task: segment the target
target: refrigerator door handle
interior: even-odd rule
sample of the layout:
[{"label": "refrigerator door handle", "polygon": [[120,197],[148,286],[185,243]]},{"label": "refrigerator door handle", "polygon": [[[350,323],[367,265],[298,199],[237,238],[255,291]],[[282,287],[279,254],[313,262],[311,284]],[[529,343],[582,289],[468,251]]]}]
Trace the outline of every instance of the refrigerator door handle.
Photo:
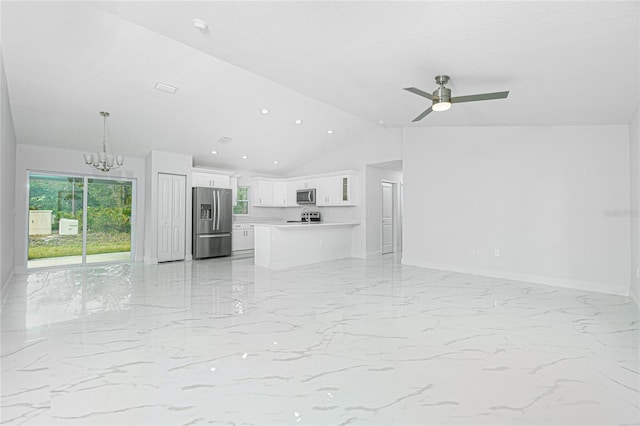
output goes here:
[{"label": "refrigerator door handle", "polygon": [[224,234],[211,234],[199,235],[198,238],[220,238],[232,236],[231,235],[230,233],[226,233]]},{"label": "refrigerator door handle", "polygon": [[216,230],[220,230],[220,191],[216,191],[216,196],[217,200],[216,204],[217,212],[216,216],[217,218]]},{"label": "refrigerator door handle", "polygon": [[218,215],[217,216],[216,196],[216,192],[214,189],[211,194],[213,199],[212,203],[213,203],[212,209],[210,210],[213,210],[213,219],[211,222],[213,232],[214,231],[216,231],[216,219]]}]

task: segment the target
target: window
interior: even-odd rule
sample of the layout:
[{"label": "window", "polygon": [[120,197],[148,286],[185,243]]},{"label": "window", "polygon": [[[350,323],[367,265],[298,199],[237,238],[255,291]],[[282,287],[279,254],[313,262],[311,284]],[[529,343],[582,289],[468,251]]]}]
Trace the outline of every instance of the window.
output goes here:
[{"label": "window", "polygon": [[245,186],[238,186],[236,203],[233,208],[233,215],[249,215],[249,187]]}]

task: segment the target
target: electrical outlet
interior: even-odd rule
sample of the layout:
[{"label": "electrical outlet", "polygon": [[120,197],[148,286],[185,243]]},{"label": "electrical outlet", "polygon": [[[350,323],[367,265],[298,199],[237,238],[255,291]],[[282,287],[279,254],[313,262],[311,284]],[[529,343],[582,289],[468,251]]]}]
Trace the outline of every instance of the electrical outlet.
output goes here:
[{"label": "electrical outlet", "polygon": [[476,254],[476,248],[474,246],[470,246],[469,249],[469,254],[474,255]]},{"label": "electrical outlet", "polygon": [[494,252],[494,256],[496,257],[500,257],[500,251],[499,249],[495,249]]}]

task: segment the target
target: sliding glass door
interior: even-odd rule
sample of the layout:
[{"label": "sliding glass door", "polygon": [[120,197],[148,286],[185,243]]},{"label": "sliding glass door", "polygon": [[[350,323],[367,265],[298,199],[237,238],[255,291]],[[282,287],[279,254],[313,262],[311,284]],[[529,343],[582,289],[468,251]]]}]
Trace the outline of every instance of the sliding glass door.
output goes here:
[{"label": "sliding glass door", "polygon": [[131,259],[131,229],[132,195],[133,186],[131,181],[112,180],[89,178],[87,192],[87,218],[86,241],[86,263],[94,263],[112,261],[127,261]]},{"label": "sliding glass door", "polygon": [[27,268],[33,268],[66,265],[78,265],[92,263],[127,261],[131,260],[132,227],[131,223],[134,193],[134,181],[126,180],[102,179],[84,176],[72,176],[36,173],[29,173],[29,208],[28,253]]},{"label": "sliding glass door", "polygon": [[31,173],[29,177],[28,248],[28,268],[48,266],[82,264],[83,242],[83,229],[84,181],[82,177],[36,174]]}]

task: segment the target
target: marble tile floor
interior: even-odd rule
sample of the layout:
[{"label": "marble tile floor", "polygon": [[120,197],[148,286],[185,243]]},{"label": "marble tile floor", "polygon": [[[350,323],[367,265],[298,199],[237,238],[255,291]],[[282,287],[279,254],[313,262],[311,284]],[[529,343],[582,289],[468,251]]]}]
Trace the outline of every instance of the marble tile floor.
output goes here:
[{"label": "marble tile floor", "polygon": [[253,267],[252,259],[221,259],[151,265],[128,264],[35,272],[15,277],[2,310],[0,416],[2,425],[532,425],[640,425],[640,329],[638,309],[630,298],[404,266],[391,256],[369,260],[349,259],[278,271]]}]

